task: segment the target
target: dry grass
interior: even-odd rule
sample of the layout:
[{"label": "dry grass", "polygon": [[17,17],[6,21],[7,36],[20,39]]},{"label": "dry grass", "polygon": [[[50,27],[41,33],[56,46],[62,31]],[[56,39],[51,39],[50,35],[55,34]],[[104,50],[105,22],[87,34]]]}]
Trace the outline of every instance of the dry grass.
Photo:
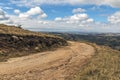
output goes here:
[{"label": "dry grass", "polygon": [[95,46],[97,51],[97,53],[90,61],[90,62],[81,69],[78,75],[77,74],[75,80],[120,80],[120,52],[112,49],[111,48],[102,46],[102,47]]}]

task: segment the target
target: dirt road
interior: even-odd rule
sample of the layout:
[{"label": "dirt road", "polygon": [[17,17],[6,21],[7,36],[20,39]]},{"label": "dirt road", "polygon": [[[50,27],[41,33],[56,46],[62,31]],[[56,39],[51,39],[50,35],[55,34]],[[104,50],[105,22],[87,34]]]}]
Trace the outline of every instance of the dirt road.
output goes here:
[{"label": "dirt road", "polygon": [[81,66],[85,64],[88,59],[93,55],[94,55],[94,48],[91,46],[84,43],[74,42],[69,42],[70,44],[69,46],[63,47],[58,49],[54,51],[49,51],[36,54],[22,57],[18,58],[13,58],[8,60],[8,62],[4,62],[0,63],[0,80],[61,80],[72,79],[72,77],[76,71],[80,69]]}]

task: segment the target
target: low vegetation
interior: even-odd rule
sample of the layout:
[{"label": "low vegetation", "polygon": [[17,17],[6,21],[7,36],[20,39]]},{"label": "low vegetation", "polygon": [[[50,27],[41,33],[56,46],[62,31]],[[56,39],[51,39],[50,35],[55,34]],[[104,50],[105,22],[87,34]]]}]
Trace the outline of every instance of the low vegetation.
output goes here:
[{"label": "low vegetation", "polygon": [[21,29],[20,27],[10,26],[5,25],[1,24],[0,27],[0,61],[5,61],[9,58],[23,56],[38,52],[49,50],[52,50],[58,47],[67,45],[67,42],[65,40],[60,37],[46,34],[34,32],[26,30]]},{"label": "low vegetation", "polygon": [[98,47],[97,45],[96,50],[97,48],[97,54],[90,60],[88,64],[84,65],[84,66],[79,72],[76,76],[74,80],[120,80],[120,51],[114,50],[108,47],[102,46],[103,47]]}]

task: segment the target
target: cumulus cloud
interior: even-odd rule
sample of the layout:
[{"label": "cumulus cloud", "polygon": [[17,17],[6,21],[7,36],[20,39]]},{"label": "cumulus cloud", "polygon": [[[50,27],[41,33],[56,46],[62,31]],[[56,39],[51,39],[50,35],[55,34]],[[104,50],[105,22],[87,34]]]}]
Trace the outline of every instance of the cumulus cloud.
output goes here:
[{"label": "cumulus cloud", "polygon": [[74,15],[62,18],[60,17],[55,18],[55,21],[61,22],[65,22],[69,24],[80,24],[78,25],[82,24],[91,23],[95,21],[91,18],[89,18],[89,16],[85,13],[80,13],[78,14],[74,14]]},{"label": "cumulus cloud", "polygon": [[94,20],[90,18],[89,17],[87,14],[83,13],[81,14],[75,14],[69,17],[67,21],[67,23],[78,24],[83,24],[92,23]]},{"label": "cumulus cloud", "polygon": [[55,21],[62,21],[62,18],[61,17],[57,17],[56,16]]},{"label": "cumulus cloud", "polygon": [[26,12],[22,13],[19,14],[19,17],[22,18],[33,18],[31,17],[36,16],[40,18],[46,18],[47,16],[46,12],[45,14],[44,11],[39,7],[35,7],[33,8],[32,8]]},{"label": "cumulus cloud", "polygon": [[95,21],[91,18],[90,18],[85,21],[89,23],[91,22],[93,22]]},{"label": "cumulus cloud", "polygon": [[84,13],[82,14],[74,14],[74,15],[70,17],[70,21],[82,21],[88,19],[88,15]]},{"label": "cumulus cloud", "polygon": [[15,14],[19,14],[20,12],[20,10],[16,9],[14,11]]},{"label": "cumulus cloud", "polygon": [[79,13],[86,12],[86,10],[81,8],[76,8],[78,9],[73,9],[72,13],[73,12],[74,13]]},{"label": "cumulus cloud", "polygon": [[14,15],[11,15],[10,18],[13,22],[14,20],[14,24],[17,25],[22,25],[23,28],[28,29],[40,28],[43,27],[48,26],[49,21],[42,20],[34,19],[28,19],[30,18],[23,19],[18,16]]},{"label": "cumulus cloud", "polygon": [[43,20],[39,21],[38,22],[38,23],[43,24],[48,24],[50,22],[46,21],[41,21]]},{"label": "cumulus cloud", "polygon": [[39,14],[38,19],[45,18],[48,16],[46,15],[48,14],[44,13],[40,15]]},{"label": "cumulus cloud", "polygon": [[10,2],[19,6],[25,6],[30,7],[37,6],[43,4],[64,4],[77,5],[84,4],[82,5],[87,4],[101,5],[108,5],[114,7],[120,7],[120,3],[119,5],[120,1],[120,0],[9,0],[12,1]]},{"label": "cumulus cloud", "polygon": [[108,17],[108,21],[111,23],[117,24],[120,23],[120,11],[117,12]]},{"label": "cumulus cloud", "polygon": [[12,22],[2,9],[0,9],[0,23],[3,24],[12,24]]}]

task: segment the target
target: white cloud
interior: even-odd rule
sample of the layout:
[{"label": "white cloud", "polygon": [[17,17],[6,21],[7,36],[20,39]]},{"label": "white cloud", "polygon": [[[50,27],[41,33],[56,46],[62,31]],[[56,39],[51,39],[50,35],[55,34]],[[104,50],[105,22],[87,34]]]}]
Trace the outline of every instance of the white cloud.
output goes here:
[{"label": "white cloud", "polygon": [[80,14],[75,14],[69,18],[71,19],[70,20],[76,21],[77,20],[81,21],[82,20],[86,20],[88,17],[88,15],[84,13]]},{"label": "white cloud", "polygon": [[30,7],[37,6],[43,4],[64,4],[77,5],[84,4],[82,5],[89,4],[102,5],[108,5],[114,7],[120,7],[120,0],[9,0],[12,1],[10,2],[19,6],[25,6]]},{"label": "white cloud", "polygon": [[30,19],[28,18],[24,19],[14,15],[11,15],[10,17],[13,22],[14,20],[14,24],[17,25],[22,25],[22,27],[26,29],[33,28],[40,28],[48,25],[48,21],[41,20],[35,19]]},{"label": "white cloud", "polygon": [[84,13],[80,14],[75,14],[72,16],[71,16],[67,22],[68,23],[72,23],[75,24],[73,23],[80,24],[84,24],[93,22],[94,20],[88,17],[88,15]]},{"label": "white cloud", "polygon": [[74,13],[79,13],[86,12],[86,10],[81,8],[76,8],[78,9],[73,9],[72,13],[73,12]]},{"label": "white cloud", "polygon": [[24,13],[20,13],[19,16],[21,18],[33,18],[31,17],[36,16],[40,18],[46,18],[47,16],[46,12],[45,14],[44,11],[39,7],[35,7],[33,8],[32,8],[26,12]]},{"label": "white cloud", "polygon": [[27,10],[27,14],[31,15],[42,14],[43,12],[41,8],[39,7],[33,7],[35,8],[31,8],[28,12]]},{"label": "white cloud", "polygon": [[89,22],[87,23],[92,22],[94,21],[91,17],[90,19],[87,19],[86,22]]},{"label": "white cloud", "polygon": [[78,13],[80,14],[75,14],[71,16],[65,17],[64,18],[58,17],[55,18],[55,21],[60,22],[65,22],[69,24],[78,24],[78,25],[90,23],[94,22],[95,21],[91,18],[89,18],[89,16],[85,13]]},{"label": "white cloud", "polygon": [[62,18],[61,17],[57,17],[56,16],[55,21],[62,21]]},{"label": "white cloud", "polygon": [[38,22],[38,23],[43,24],[48,24],[50,22],[46,21],[41,21],[43,20],[39,21]]},{"label": "white cloud", "polygon": [[0,24],[12,24],[12,22],[2,9],[0,9]]},{"label": "white cloud", "polygon": [[44,13],[40,15],[39,14],[38,19],[45,18],[48,16],[46,15],[48,14]]},{"label": "white cloud", "polygon": [[14,11],[15,14],[19,14],[20,12],[20,10],[16,9]]},{"label": "white cloud", "polygon": [[111,23],[117,24],[120,23],[120,11],[117,12],[108,17],[108,21]]}]

